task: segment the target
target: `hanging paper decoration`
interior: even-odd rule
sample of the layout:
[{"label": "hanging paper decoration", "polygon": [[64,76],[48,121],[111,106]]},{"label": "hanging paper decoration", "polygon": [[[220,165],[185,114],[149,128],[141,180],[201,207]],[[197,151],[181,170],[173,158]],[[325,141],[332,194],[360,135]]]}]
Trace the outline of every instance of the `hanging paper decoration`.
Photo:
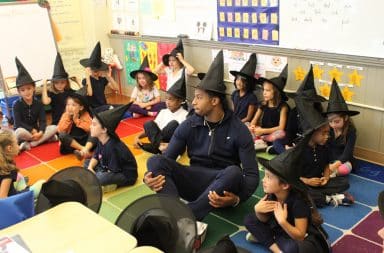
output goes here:
[{"label": "hanging paper decoration", "polygon": [[319,87],[320,93],[323,97],[329,97],[330,93],[330,86],[326,83],[323,84],[323,85]]},{"label": "hanging paper decoration", "polygon": [[304,69],[300,66],[299,66],[294,70],[295,80],[300,81],[304,80],[306,73]]},{"label": "hanging paper decoration", "polygon": [[363,77],[365,76],[359,75],[359,74],[356,69],[352,72],[352,73],[348,75],[349,79],[349,84],[355,85],[360,87],[361,85],[361,79],[365,78]]},{"label": "hanging paper decoration", "polygon": [[339,84],[341,81],[341,77],[343,74],[344,73],[339,70],[337,69],[339,68],[334,67],[333,69],[328,72],[330,77],[330,81],[331,80],[335,79]]},{"label": "hanging paper decoration", "polygon": [[316,65],[313,66],[313,70],[314,78],[316,79],[320,79],[318,80],[322,79],[322,76],[324,72],[324,70],[319,67],[320,66],[316,64]]},{"label": "hanging paper decoration", "polygon": [[353,97],[355,93],[350,90],[349,90],[348,86],[345,86],[342,90],[342,94],[345,100],[348,101],[352,101],[352,95]]}]

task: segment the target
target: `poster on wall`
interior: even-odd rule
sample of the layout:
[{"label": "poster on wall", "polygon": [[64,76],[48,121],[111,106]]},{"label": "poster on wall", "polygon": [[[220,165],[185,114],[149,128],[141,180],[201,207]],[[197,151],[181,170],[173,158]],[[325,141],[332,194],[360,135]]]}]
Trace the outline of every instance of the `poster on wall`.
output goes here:
[{"label": "poster on wall", "polygon": [[219,41],[258,44],[279,45],[279,0],[217,0],[218,39]]},{"label": "poster on wall", "polygon": [[141,60],[139,50],[139,41],[130,41],[128,40],[124,42],[124,61],[126,70],[127,82],[130,85],[134,85],[136,84],[136,80],[132,78],[131,79],[130,72],[138,69],[140,69],[139,68],[141,64]]},{"label": "poster on wall", "polygon": [[[158,54],[158,63],[162,62],[162,59],[163,55],[170,53],[176,46],[176,44],[174,43],[158,43],[157,47],[158,51],[157,56]],[[166,91],[167,89],[167,77],[165,73],[163,73],[158,75],[160,88],[161,90]]]}]

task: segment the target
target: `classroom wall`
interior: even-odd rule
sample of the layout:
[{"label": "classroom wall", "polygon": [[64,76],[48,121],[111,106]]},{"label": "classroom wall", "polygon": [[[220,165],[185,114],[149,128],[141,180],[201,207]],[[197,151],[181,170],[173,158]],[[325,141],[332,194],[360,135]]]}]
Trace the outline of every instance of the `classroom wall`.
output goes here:
[{"label": "classroom wall", "polygon": [[[384,91],[384,86],[380,85],[384,76],[383,59],[366,57],[353,56],[291,49],[223,43],[212,41],[207,41],[189,40],[184,40],[185,56],[188,62],[194,66],[197,72],[206,72],[212,60],[211,49],[222,49],[235,50],[247,52],[255,52],[263,54],[284,56],[288,57],[289,71],[288,83],[285,90],[296,90],[301,81],[296,81],[292,72],[297,66],[301,66],[307,71],[309,68],[309,61],[321,61],[344,65],[351,65],[363,67],[363,70],[359,73],[364,76],[364,85],[354,90],[355,94],[353,101],[349,106],[350,110],[359,110],[361,114],[353,118],[355,124],[358,130],[358,134],[357,147],[355,153],[359,157],[379,163],[384,163],[384,101],[383,97]],[[176,39],[160,37],[136,37],[121,35],[110,35],[110,43],[120,58],[124,57],[123,44],[125,40],[135,40],[165,42],[176,43]],[[188,78],[188,96],[190,99],[193,93],[193,88],[198,82],[197,76]],[[124,94],[129,95],[132,87],[126,83],[126,77],[124,71],[121,71],[121,78]],[[228,96],[233,90],[233,83],[227,82]],[[273,73],[267,72],[267,76],[274,76],[278,73]],[[225,79],[229,79],[226,75]]]}]

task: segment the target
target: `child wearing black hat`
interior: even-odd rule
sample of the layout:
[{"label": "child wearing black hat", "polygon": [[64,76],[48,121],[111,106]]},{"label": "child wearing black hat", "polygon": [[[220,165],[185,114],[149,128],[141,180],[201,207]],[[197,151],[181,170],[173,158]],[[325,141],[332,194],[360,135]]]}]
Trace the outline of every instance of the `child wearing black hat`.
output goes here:
[{"label": "child wearing black hat", "polygon": [[[144,125],[144,131],[137,136],[135,140],[134,146],[138,148],[139,147],[147,151],[155,154],[160,153],[165,150],[174,132],[180,123],[184,121],[188,113],[182,106],[185,101],[186,97],[186,87],[184,73],[179,80],[167,91],[166,100],[166,104],[167,108],[160,111],[155,120],[151,121],[147,121]],[[141,143],[140,138],[148,137],[150,143]]]},{"label": "child wearing black hat", "polygon": [[70,86],[69,78],[68,80],[68,74],[65,70],[60,53],[57,53],[55,62],[53,75],[51,79],[51,88],[48,92],[47,84],[47,80],[43,80],[42,101],[44,105],[51,105],[52,121],[52,125],[57,125],[61,117],[65,110],[67,96],[75,91]]},{"label": "child wearing black hat", "polygon": [[80,60],[80,64],[85,67],[85,71],[86,77],[82,81],[83,86],[87,87],[87,94],[89,102],[89,106],[97,112],[107,110],[112,106],[107,104],[105,93],[105,89],[107,86],[114,91],[118,91],[118,86],[116,82],[112,76],[112,68],[105,63],[101,59],[101,51],[100,42],[98,42],[95,47],[90,57],[85,59]]},{"label": "child wearing black hat", "polygon": [[35,87],[35,82],[25,68],[18,58],[15,59],[18,71],[18,75],[16,79],[16,84],[17,90],[20,96],[20,99],[16,100],[13,105],[14,123],[15,132],[18,142],[21,143],[20,147],[20,151],[29,150],[33,147],[37,146],[47,141],[57,141],[56,133],[57,129],[55,125],[51,125],[47,126],[45,109],[42,103],[34,97]]},{"label": "child wearing black hat", "polygon": [[157,75],[151,72],[148,61],[148,57],[146,55],[139,69],[131,72],[130,76],[135,79],[137,83],[135,87],[132,92],[131,97],[132,107],[131,105],[130,110],[133,114],[133,117],[148,116],[156,116],[160,110],[165,107],[161,101],[159,90],[155,86],[154,82],[158,79]]},{"label": "child wearing black hat", "polygon": [[[94,153],[91,159],[85,162],[84,167],[94,172],[99,180],[101,185],[105,186],[109,185],[118,187],[132,185],[136,182],[138,174],[137,171],[137,164],[135,158],[127,146],[120,140],[115,131],[123,116],[131,104],[114,107],[113,109],[94,114],[90,128],[91,136],[97,138],[98,142]],[[116,187],[106,187],[110,190]]]},{"label": "child wearing black hat", "polygon": [[253,119],[258,103],[257,98],[253,92],[255,85],[256,80],[254,77],[257,61],[256,54],[254,53],[250,55],[249,60],[244,64],[244,65],[240,71],[229,71],[235,78],[234,83],[236,90],[232,93],[231,97],[234,107],[234,114],[238,116],[243,123],[249,122]]},{"label": "child wearing black hat", "polygon": [[356,111],[349,110],[347,105],[341,93],[336,80],[333,80],[327,110],[325,114],[327,115],[330,127],[330,137],[328,141],[330,152],[330,158],[332,162],[330,165],[331,176],[344,176],[350,173],[352,169],[352,165],[354,160],[353,153],[356,140],[356,129],[352,121],[351,117],[360,113]]},{"label": "child wearing black hat", "polygon": [[179,80],[184,70],[186,75],[192,75],[195,71],[194,67],[187,62],[184,58],[184,51],[183,44],[180,38],[176,46],[169,54],[165,54],[162,59],[162,62],[156,66],[154,72],[159,75],[165,73],[167,77],[167,85],[166,90],[168,90]]}]

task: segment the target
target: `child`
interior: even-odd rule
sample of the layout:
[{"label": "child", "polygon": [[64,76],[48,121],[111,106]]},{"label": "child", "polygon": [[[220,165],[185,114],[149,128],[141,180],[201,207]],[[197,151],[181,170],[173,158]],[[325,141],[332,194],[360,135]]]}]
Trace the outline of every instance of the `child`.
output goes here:
[{"label": "child", "polygon": [[342,176],[349,174],[351,171],[354,158],[353,156],[353,152],[356,140],[356,129],[350,117],[359,114],[359,111],[350,111],[339,89],[337,82],[333,80],[330,96],[326,113],[331,128],[330,133],[330,138],[328,142],[330,153],[331,165],[330,163],[331,176],[341,175]]},{"label": "child", "polygon": [[97,112],[107,110],[112,106],[107,104],[105,93],[106,86],[117,92],[118,86],[116,82],[112,76],[112,69],[106,64],[101,60],[101,51],[100,42],[98,42],[95,47],[91,54],[90,58],[80,60],[80,64],[85,67],[86,78],[82,80],[82,85],[87,87],[87,93],[90,107]]},{"label": "child", "polygon": [[75,153],[76,157],[80,160],[83,156],[88,155],[89,150],[96,145],[97,141],[95,138],[89,138],[90,127],[92,119],[88,111],[88,107],[84,96],[76,92],[77,93],[70,94],[67,99],[66,109],[61,118],[57,127],[59,135],[60,145],[60,153],[62,154]]},{"label": "child", "polygon": [[[185,120],[188,113],[182,106],[182,103],[185,102],[186,96],[186,89],[185,78],[184,73],[181,77],[167,92],[166,100],[166,104],[167,108],[160,111],[155,120],[151,121],[147,121],[144,125],[144,132],[139,133],[139,134],[136,138],[134,145],[136,147],[140,147],[145,150],[151,153],[160,153],[166,149],[167,145],[171,138],[178,125]],[[141,143],[140,139],[145,137],[149,137],[150,143]]]},{"label": "child", "polygon": [[51,105],[52,119],[52,124],[57,125],[61,117],[65,110],[65,107],[67,96],[75,91],[70,87],[70,83],[68,77],[68,73],[65,71],[62,60],[61,56],[58,52],[57,54],[55,62],[53,75],[51,81],[52,82],[51,91],[47,91],[47,80],[43,80],[42,101],[44,105]]},{"label": "child", "polygon": [[264,191],[266,194],[254,207],[255,212],[245,217],[244,223],[249,232],[246,237],[247,241],[257,242],[268,248],[273,252],[287,252],[291,253],[302,252],[328,252],[328,246],[324,238],[320,233],[320,228],[317,228],[312,222],[311,208],[312,204],[306,192],[307,188],[299,179],[300,164],[301,156],[306,145],[303,141],[295,147],[277,156],[270,161],[262,159],[259,160],[263,165],[265,169],[265,175],[262,181]]},{"label": "child", "polygon": [[131,97],[132,106],[130,107],[130,111],[133,112],[133,117],[148,116],[156,116],[159,111],[163,109],[163,105],[159,102],[161,102],[159,90],[154,86],[154,81],[158,79],[157,75],[151,72],[149,66],[148,59],[146,55],[139,70],[132,71],[130,74],[131,77],[136,79],[137,84],[132,92]]},{"label": "child", "polygon": [[256,54],[252,53],[249,58],[240,71],[229,71],[235,78],[234,83],[236,90],[232,93],[231,97],[234,105],[234,114],[238,116],[243,123],[249,122],[252,120],[256,110],[258,102],[256,97],[253,92],[255,84],[255,80],[254,75],[256,67],[257,61]]},{"label": "child", "polygon": [[[284,128],[285,130],[289,109],[289,105],[285,102],[288,99],[283,90],[286,84],[288,69],[287,64],[279,76],[271,79],[259,78],[260,81],[263,82],[263,93],[264,101],[262,102],[250,124],[249,128],[252,134],[266,142],[271,143],[279,139],[284,138],[285,134]],[[267,146],[262,144],[260,148],[266,147]]]},{"label": "child", "polygon": [[[5,129],[1,129],[0,132],[0,198],[5,198],[9,196],[15,195],[21,191],[28,190],[28,188],[25,182],[23,177],[19,178],[18,169],[15,164],[14,159],[19,153],[19,147],[16,138],[15,134],[10,130]],[[37,197],[42,185],[43,180],[38,180],[34,185],[29,188],[30,190],[34,191],[34,196]],[[20,188],[21,187],[14,187],[18,184],[17,180],[23,181],[24,186]]]},{"label": "child", "polygon": [[57,129],[55,125],[46,126],[46,116],[43,104],[34,97],[35,87],[35,82],[17,57],[16,60],[16,64],[18,71],[18,75],[16,79],[16,85],[20,98],[13,103],[14,123],[15,133],[19,144],[21,142],[20,151],[27,150],[48,141],[57,141],[56,133]]},{"label": "child", "polygon": [[350,205],[354,203],[353,197],[348,193],[342,193],[349,188],[348,177],[338,177],[330,178],[330,170],[329,165],[330,163],[329,150],[326,144],[329,137],[329,126],[328,122],[319,112],[314,109],[312,102],[302,99],[297,101],[296,105],[303,120],[302,125],[305,125],[307,130],[311,136],[307,145],[304,150],[302,158],[304,163],[300,179],[308,186],[310,195],[318,207],[322,207],[329,204],[338,205]]},{"label": "child", "polygon": [[188,75],[192,75],[195,70],[184,58],[184,51],[183,44],[180,38],[175,48],[168,54],[164,55],[160,64],[156,66],[154,72],[159,75],[160,74],[165,73],[167,77],[167,85],[166,90],[168,90],[179,80],[182,75],[183,70]]},{"label": "child", "polygon": [[132,185],[136,182],[138,176],[137,169],[137,164],[134,156],[124,143],[120,140],[115,131],[122,117],[131,104],[116,107],[112,109],[94,115],[90,129],[92,137],[96,137],[98,139],[98,143],[92,158],[85,163],[85,167],[95,173],[102,186],[109,186],[104,188],[105,191],[113,189],[117,187]]}]

